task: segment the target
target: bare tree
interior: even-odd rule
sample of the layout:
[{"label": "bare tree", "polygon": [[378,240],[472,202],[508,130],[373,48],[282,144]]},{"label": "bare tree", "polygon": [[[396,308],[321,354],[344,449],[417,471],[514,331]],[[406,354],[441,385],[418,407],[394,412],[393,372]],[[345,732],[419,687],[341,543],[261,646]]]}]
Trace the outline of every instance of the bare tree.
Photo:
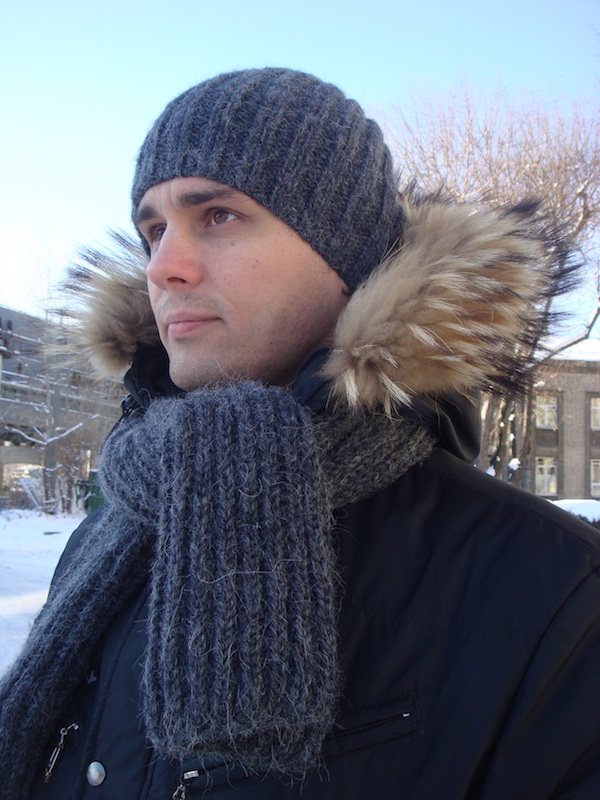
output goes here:
[{"label": "bare tree", "polygon": [[[11,347],[5,349],[0,381],[0,433],[5,446],[1,455],[11,457],[0,461],[26,469],[36,464],[41,470],[43,484],[35,498],[36,504],[45,511],[71,513],[74,509],[78,481],[88,477],[90,468],[95,468],[102,441],[119,416],[119,404],[123,391],[119,382],[94,380],[89,371],[70,363],[69,356],[71,349],[64,328],[20,313],[15,330],[11,330]],[[38,329],[38,338],[26,337],[19,328],[29,322]],[[63,355],[47,352],[48,342],[61,338]],[[3,330],[0,325],[0,338]]]},{"label": "bare tree", "polygon": [[[528,376],[529,391],[522,397],[484,397],[482,404],[482,453],[479,466],[492,469],[500,478],[509,479],[527,489],[532,489],[530,456],[534,413],[532,391],[537,366],[568,347],[590,336],[600,316],[600,289],[598,249],[600,242],[600,122],[596,113],[581,106],[562,107],[557,103],[549,107],[536,103],[510,103],[500,95],[485,99],[476,98],[468,88],[444,99],[427,97],[413,103],[410,109],[395,112],[393,122],[388,128],[395,152],[404,174],[426,192],[442,192],[457,202],[483,202],[501,205],[513,205],[527,198],[541,198],[548,228],[560,231],[562,241],[575,250],[583,268],[587,297],[596,298],[588,309],[589,317],[580,333],[552,349],[541,350],[540,343],[532,343],[533,368]],[[549,320],[561,303],[552,308],[547,299]],[[548,259],[556,258],[556,253],[548,252]]]}]

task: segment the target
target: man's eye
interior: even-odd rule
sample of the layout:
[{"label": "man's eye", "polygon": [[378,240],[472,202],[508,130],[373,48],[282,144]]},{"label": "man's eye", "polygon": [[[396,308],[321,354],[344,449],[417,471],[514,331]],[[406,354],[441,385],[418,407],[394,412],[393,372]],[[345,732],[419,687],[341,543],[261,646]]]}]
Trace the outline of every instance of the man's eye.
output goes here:
[{"label": "man's eye", "polygon": [[210,225],[220,225],[238,218],[235,213],[226,210],[220,209],[215,209],[210,212]]},{"label": "man's eye", "polygon": [[145,235],[145,237],[150,245],[160,241],[166,229],[166,225],[162,224],[158,224],[149,228]]}]

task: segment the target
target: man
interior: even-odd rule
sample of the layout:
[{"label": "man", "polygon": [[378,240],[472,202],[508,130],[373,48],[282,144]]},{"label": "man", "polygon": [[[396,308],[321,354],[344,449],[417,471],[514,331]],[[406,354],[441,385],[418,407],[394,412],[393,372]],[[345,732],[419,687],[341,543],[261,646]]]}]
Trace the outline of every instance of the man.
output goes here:
[{"label": "man", "polygon": [[222,798],[430,800],[593,800],[600,794],[600,546],[595,531],[545,502],[494,480],[469,466],[476,452],[474,389],[513,385],[526,365],[519,354],[544,326],[535,306],[551,277],[533,205],[490,211],[398,195],[390,157],[378,127],[334,87],[292,70],[266,69],[221,75],[184,93],[165,109],[140,150],[133,187],[133,215],[148,257],[144,278],[129,254],[120,265],[105,259],[72,277],[89,307],[81,318],[82,343],[102,373],[127,370],[124,414],[103,449],[102,484],[107,504],[75,532],[58,567],[49,599],[19,660],[1,687],[0,769],[6,798]]}]

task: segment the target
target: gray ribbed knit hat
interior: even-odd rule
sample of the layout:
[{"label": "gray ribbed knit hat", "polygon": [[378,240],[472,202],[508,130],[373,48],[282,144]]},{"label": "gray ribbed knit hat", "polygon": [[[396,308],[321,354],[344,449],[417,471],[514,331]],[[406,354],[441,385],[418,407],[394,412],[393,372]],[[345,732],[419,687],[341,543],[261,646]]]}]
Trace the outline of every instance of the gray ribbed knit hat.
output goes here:
[{"label": "gray ribbed knit hat", "polygon": [[139,153],[132,191],[134,213],[147,188],[175,177],[205,177],[237,188],[263,204],[304,238],[335,269],[353,291],[394,244],[402,232],[403,214],[397,202],[397,186],[390,154],[377,123],[366,118],[360,106],[335,87],[305,73],[284,69],[269,68],[239,71],[221,75],[193,87],[171,102],[152,127]]}]

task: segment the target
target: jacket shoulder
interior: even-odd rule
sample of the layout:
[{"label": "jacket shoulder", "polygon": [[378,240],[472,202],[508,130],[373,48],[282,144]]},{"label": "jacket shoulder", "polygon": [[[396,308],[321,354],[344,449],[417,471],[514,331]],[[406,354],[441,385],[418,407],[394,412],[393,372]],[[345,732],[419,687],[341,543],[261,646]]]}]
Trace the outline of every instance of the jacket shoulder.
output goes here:
[{"label": "jacket shoulder", "polygon": [[[530,525],[535,518],[539,518],[539,532],[554,530],[558,536],[562,535],[579,543],[593,561],[594,557],[600,560],[600,533],[587,523],[572,514],[561,509],[549,501],[491,476],[451,455],[443,450],[436,450],[425,468],[425,473],[435,477],[448,493],[457,494],[469,500],[479,508],[494,511],[492,519],[499,521],[503,518]],[[527,535],[535,536],[537,527],[527,527]]]},{"label": "jacket shoulder", "polygon": [[[439,621],[451,610],[452,618],[468,625],[501,627],[516,630],[542,631],[558,609],[584,580],[600,572],[600,536],[594,528],[545,500],[493,478],[447,452],[435,449],[431,456],[374,497],[345,508],[339,518],[340,552],[345,583],[352,588],[352,603],[382,615],[399,617],[409,609]],[[600,609],[600,580],[596,603]]]}]

